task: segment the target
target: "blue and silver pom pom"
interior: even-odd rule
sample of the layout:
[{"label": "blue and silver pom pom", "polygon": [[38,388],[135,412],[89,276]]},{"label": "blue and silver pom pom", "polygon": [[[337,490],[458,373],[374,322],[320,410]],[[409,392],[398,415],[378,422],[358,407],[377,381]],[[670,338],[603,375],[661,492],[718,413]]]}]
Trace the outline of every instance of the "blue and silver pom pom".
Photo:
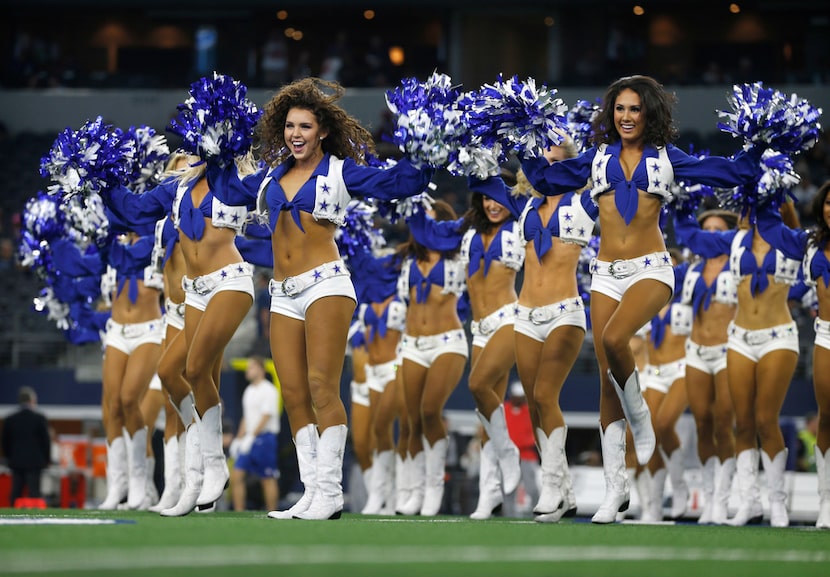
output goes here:
[{"label": "blue and silver pom pom", "polygon": [[727,97],[732,111],[718,111],[719,117],[727,119],[717,124],[720,130],[743,138],[748,142],[766,145],[773,149],[786,154],[793,154],[807,150],[817,142],[821,128],[819,121],[822,110],[811,105],[808,101],[793,94],[789,97],[778,91],[770,88],[765,88],[760,81],[752,84],[734,85],[732,94]]},{"label": "blue and silver pom pom", "polygon": [[592,125],[594,120],[600,111],[600,106],[598,102],[592,103],[586,100],[578,100],[570,109],[567,113],[567,117],[568,132],[574,142],[578,151],[581,152],[588,148],[593,131]]},{"label": "blue and silver pom pom", "polygon": [[567,131],[567,107],[561,99],[554,97],[557,91],[542,85],[537,88],[535,80],[530,78],[521,83],[516,76],[505,82],[500,75],[493,85],[485,85],[465,100],[467,122],[474,136],[480,139],[483,146],[493,148],[499,143],[505,153],[514,152],[525,158],[541,155],[547,147],[562,143],[561,131]]},{"label": "blue and silver pom pom", "polygon": [[54,184],[47,189],[49,193],[63,196],[82,195],[101,192],[124,182],[130,168],[131,160],[135,153],[134,142],[123,138],[122,132],[103,122],[101,116],[92,121],[88,121],[77,131],[66,129],[57,136],[48,155],[41,159],[40,170],[41,175],[51,179]]},{"label": "blue and silver pom pom", "polygon": [[363,201],[354,199],[348,203],[346,210],[345,224],[338,228],[335,235],[335,240],[341,255],[345,258],[349,258],[357,252],[371,252],[375,249],[383,247],[385,243],[381,230],[374,225],[374,217],[377,209]]},{"label": "blue and silver pom pom", "polygon": [[161,181],[170,153],[165,135],[157,134],[153,128],[143,125],[138,127],[131,126],[124,134],[125,139],[132,139],[135,144],[135,153],[129,166],[130,170],[126,176],[126,186],[134,192],[141,193],[158,185]]},{"label": "blue and silver pom pom", "polygon": [[204,77],[192,84],[189,91],[190,97],[183,103],[177,106],[178,113],[167,129],[183,138],[182,149],[207,161],[215,161],[224,166],[230,165],[236,157],[246,154],[250,149],[256,124],[262,113],[247,97],[247,87],[229,76],[214,73],[213,79]]}]

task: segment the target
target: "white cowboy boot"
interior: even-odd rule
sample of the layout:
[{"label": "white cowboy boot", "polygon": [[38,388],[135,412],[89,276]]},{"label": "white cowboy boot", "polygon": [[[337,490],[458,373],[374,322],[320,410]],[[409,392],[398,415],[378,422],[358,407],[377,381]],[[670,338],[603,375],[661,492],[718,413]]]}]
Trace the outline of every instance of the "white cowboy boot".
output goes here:
[{"label": "white cowboy boot", "polygon": [[402,511],[411,495],[411,469],[412,462],[411,457],[407,454],[405,458],[401,457],[396,451],[395,458],[395,501],[394,508],[396,513]]},{"label": "white cowboy boot", "polygon": [[506,494],[511,494],[516,490],[521,479],[520,458],[519,450],[510,438],[506,423],[504,404],[500,404],[492,413],[488,419],[476,409],[476,413],[485,430],[490,441],[495,443],[494,447],[501,473],[502,490]]},{"label": "white cowboy boot", "polygon": [[107,466],[106,470],[107,486],[107,493],[104,501],[97,507],[102,510],[114,510],[118,508],[119,504],[127,498],[129,485],[128,482],[128,460],[126,442],[124,436],[119,436],[107,445]]},{"label": "white cowboy boot", "polygon": [[770,509],[770,525],[773,527],[785,527],[789,526],[789,517],[787,507],[787,493],[785,487],[785,473],[788,450],[785,448],[777,453],[771,460],[765,451],[761,451],[761,456],[764,467],[768,490]]},{"label": "white cowboy boot", "polygon": [[201,447],[204,465],[204,474],[201,492],[197,500],[197,506],[209,505],[215,502],[221,497],[228,485],[230,476],[223,447],[222,424],[221,417],[222,409],[221,403],[211,407],[204,412],[201,418],[200,430],[201,438]]},{"label": "white cowboy boot", "polygon": [[673,520],[680,519],[686,512],[689,495],[689,489],[684,477],[684,473],[683,454],[681,448],[677,448],[669,457],[660,447],[660,452],[663,458],[672,486],[672,508],[669,516]]},{"label": "white cowboy boot", "polygon": [[375,451],[375,456],[373,460],[372,475],[370,479],[369,493],[369,497],[366,504],[361,512],[365,514],[377,515],[382,513],[384,507],[387,503],[390,493],[390,487],[394,482],[394,475],[395,455],[394,451],[390,449],[379,453]]},{"label": "white cowboy boot", "polygon": [[616,522],[618,513],[624,513],[628,508],[630,500],[630,492],[625,463],[625,450],[626,422],[623,418],[609,424],[604,431],[600,428],[603,462],[603,469],[606,487],[604,499],[598,510],[592,518],[592,523],[605,524]]},{"label": "white cowboy boot", "polygon": [[650,490],[649,515],[652,522],[662,522],[664,518],[663,509],[663,504],[665,488],[665,482],[668,472],[666,468],[662,468],[650,475]]},{"label": "white cowboy boot", "polygon": [[763,519],[763,510],[760,500],[760,492],[758,467],[759,453],[758,449],[747,449],[738,454],[736,462],[736,476],[741,502],[735,516],[727,521],[728,526],[741,526],[749,524],[759,524]]},{"label": "white cowboy boot", "polygon": [[424,498],[420,512],[421,516],[434,516],[439,513],[443,500],[445,484],[446,462],[448,447],[448,438],[442,438],[438,440],[430,448],[428,440],[424,437],[423,442],[426,455],[425,470],[425,481]]},{"label": "white cowboy boot", "polygon": [[470,519],[477,520],[485,520],[491,518],[495,509],[503,503],[503,494],[501,486],[500,473],[494,444],[492,439],[482,447],[480,455],[479,494],[477,506],[474,512],[470,515]]},{"label": "white cowboy boot", "polygon": [[424,501],[425,489],[426,461],[426,451],[422,450],[411,458],[408,474],[410,491],[408,499],[402,506],[397,509],[397,512],[403,515],[416,515],[420,513]]},{"label": "white cowboy boot", "polygon": [[541,522],[558,522],[565,512],[564,504],[564,478],[567,467],[567,460],[565,452],[565,441],[568,428],[564,426],[554,429],[548,437],[541,428],[537,428],[538,441],[541,451],[542,485],[539,500],[533,510],[536,515],[544,515],[544,519],[535,519]]},{"label": "white cowboy boot", "polygon": [[627,475],[629,480],[633,480],[632,486],[636,491],[639,501],[641,511],[639,521],[646,523],[653,522],[652,513],[650,506],[651,501],[652,479],[650,471],[645,467],[638,475],[635,468],[627,468]]},{"label": "white cowboy boot", "polygon": [[286,510],[269,512],[267,517],[275,519],[293,519],[295,515],[305,512],[308,508],[316,491],[317,485],[316,481],[317,453],[319,439],[316,425],[311,423],[298,430],[294,440],[296,451],[300,479],[304,486],[304,492],[302,496],[293,506]]},{"label": "white cowboy boot", "polygon": [[158,502],[148,509],[153,512],[159,512],[164,509],[171,508],[177,503],[182,490],[182,480],[179,456],[179,441],[177,436],[173,435],[164,443],[164,489]]},{"label": "white cowboy boot", "polygon": [[715,486],[715,476],[719,464],[719,460],[717,456],[711,456],[704,464],[701,471],[702,475],[703,495],[704,501],[702,510],[697,522],[699,524],[708,524],[712,522],[713,505]]},{"label": "white cowboy boot", "polygon": [[728,504],[732,489],[732,485],[736,470],[736,457],[729,457],[718,465],[715,476],[715,491],[713,499],[712,524],[722,525],[727,523],[728,517]]},{"label": "white cowboy boot", "polygon": [[124,429],[124,437],[126,442],[128,462],[129,480],[128,500],[127,505],[129,509],[139,509],[145,501],[147,488],[146,484],[147,480],[147,426],[137,430],[131,437],[126,429]]},{"label": "white cowboy boot", "polygon": [[140,508],[143,510],[150,510],[151,507],[156,505],[160,498],[155,482],[155,459],[153,456],[147,455],[147,465],[146,467],[147,471],[146,486],[145,499]]},{"label": "white cowboy boot", "polygon": [[328,426],[320,435],[317,447],[316,474],[317,488],[307,509],[295,515],[297,519],[317,520],[340,519],[344,504],[342,484],[344,454],[348,431],[346,425],[341,425]]},{"label": "white cowboy boot", "polygon": [[609,369],[608,375],[620,400],[628,425],[631,429],[634,441],[634,446],[639,465],[646,465],[651,458],[656,447],[656,437],[652,425],[650,411],[643,397],[640,386],[638,373],[636,369],[627,379],[624,387],[620,387]]},{"label": "white cowboy boot", "polygon": [[823,455],[817,444],[815,450],[818,481],[818,489],[820,504],[818,517],[815,527],[823,529],[830,529],[830,448]]},{"label": "white cowboy boot", "polygon": [[159,512],[161,516],[169,517],[186,516],[197,508],[197,500],[201,492],[203,479],[203,457],[201,447],[200,423],[197,415],[194,420],[187,428],[184,435],[185,452],[184,467],[185,484],[178,501],[174,506]]}]

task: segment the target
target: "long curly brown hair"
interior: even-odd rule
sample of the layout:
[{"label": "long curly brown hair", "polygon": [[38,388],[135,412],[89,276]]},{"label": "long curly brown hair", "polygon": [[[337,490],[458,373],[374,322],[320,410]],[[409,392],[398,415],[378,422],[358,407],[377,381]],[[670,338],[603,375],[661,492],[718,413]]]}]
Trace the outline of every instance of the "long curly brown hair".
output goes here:
[{"label": "long curly brown hair", "polygon": [[345,89],[338,83],[312,77],[308,77],[293,82],[281,88],[265,106],[256,130],[258,155],[270,166],[275,166],[291,156],[284,139],[284,129],[288,113],[293,107],[310,111],[316,118],[322,130],[327,131],[328,135],[322,142],[323,151],[341,158],[351,157],[360,164],[366,164],[366,154],[375,154],[374,141],[370,132],[361,126],[359,122],[336,103],[345,94]]},{"label": "long curly brown hair", "polygon": [[609,86],[604,96],[602,108],[594,120],[592,140],[594,144],[613,144],[621,139],[614,123],[614,108],[617,97],[624,89],[631,89],[640,96],[642,108],[646,121],[644,133],[644,142],[656,146],[664,146],[674,141],[679,134],[673,120],[673,108],[676,103],[675,95],[666,91],[660,83],[648,76],[636,75],[618,79]]}]

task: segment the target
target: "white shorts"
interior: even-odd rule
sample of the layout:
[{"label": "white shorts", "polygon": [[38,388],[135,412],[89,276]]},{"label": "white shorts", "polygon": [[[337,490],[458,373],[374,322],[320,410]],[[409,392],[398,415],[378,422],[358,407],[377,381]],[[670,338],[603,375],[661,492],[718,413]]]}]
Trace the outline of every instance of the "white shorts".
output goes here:
[{"label": "white shorts", "polygon": [[815,336],[815,345],[830,350],[830,321],[826,321],[816,318],[814,322]]},{"label": "white shorts", "polygon": [[630,286],[642,280],[653,279],[666,284],[674,293],[674,272],[670,254],[664,251],[645,255],[632,259],[625,260],[621,259],[609,262],[592,259],[590,269],[592,276],[591,291],[603,294],[617,301],[621,300],[623,295]]},{"label": "white shorts", "polygon": [[162,384],[160,378],[158,374],[154,374],[149,384],[149,390],[153,390],[162,391]]},{"label": "white shorts", "polygon": [[319,299],[330,296],[345,296],[357,302],[357,296],[348,270],[342,260],[323,264],[302,274],[279,281],[272,279],[269,284],[269,291],[271,295],[270,312],[299,320],[305,320],[308,308]]},{"label": "white shorts", "polygon": [[529,307],[517,304],[517,313],[514,322],[514,331],[520,333],[540,342],[544,342],[555,329],[562,326],[576,326],[585,331],[587,326],[585,307],[581,298],[576,297],[541,307]]},{"label": "white shorts", "polygon": [[401,357],[428,368],[433,364],[438,357],[444,354],[453,353],[461,355],[465,358],[469,357],[468,344],[464,329],[457,329],[438,334],[416,337],[404,334],[401,340]]},{"label": "white shorts", "polygon": [[191,279],[185,276],[182,280],[182,286],[186,293],[185,304],[201,311],[206,310],[208,304],[215,295],[223,291],[235,291],[248,293],[254,301],[255,296],[253,278],[253,266],[244,261],[228,265],[211,273]]},{"label": "white shorts", "polygon": [[778,350],[790,350],[798,354],[800,351],[799,346],[797,324],[793,322],[764,329],[750,331],[737,326],[733,321],[728,326],[728,348],[739,353],[753,361],[757,362],[768,353]]},{"label": "white shorts", "polygon": [[161,345],[164,335],[164,324],[162,318],[140,323],[121,324],[114,321],[110,318],[107,322],[105,340],[105,346],[114,348],[130,356],[139,346],[146,344]]},{"label": "white shorts", "polygon": [[692,367],[704,373],[711,375],[715,375],[726,369],[727,363],[727,355],[728,343],[724,343],[716,345],[706,346],[699,345],[690,339],[686,340],[686,363],[688,367]]},{"label": "white shorts", "polygon": [[490,339],[497,331],[506,326],[513,325],[514,320],[518,311],[518,305],[515,303],[510,303],[503,306],[480,321],[471,321],[471,331],[473,338],[472,345],[483,349],[487,344]]},{"label": "white shorts", "polygon": [[369,388],[368,382],[358,383],[355,381],[351,381],[351,403],[367,407],[370,405]]},{"label": "white shorts", "polygon": [[388,383],[392,381],[396,378],[396,372],[398,364],[397,360],[390,361],[376,365],[366,365],[366,379],[370,390],[373,390],[379,393],[383,393]]},{"label": "white shorts", "polygon": [[165,314],[164,318],[165,322],[165,327],[171,327],[180,331],[184,329],[185,307],[185,303],[174,303],[168,298],[165,305]]},{"label": "white shorts", "polygon": [[659,365],[646,364],[641,375],[641,385],[643,389],[653,389],[666,394],[669,390],[674,382],[681,378],[685,378],[686,360],[684,359]]}]

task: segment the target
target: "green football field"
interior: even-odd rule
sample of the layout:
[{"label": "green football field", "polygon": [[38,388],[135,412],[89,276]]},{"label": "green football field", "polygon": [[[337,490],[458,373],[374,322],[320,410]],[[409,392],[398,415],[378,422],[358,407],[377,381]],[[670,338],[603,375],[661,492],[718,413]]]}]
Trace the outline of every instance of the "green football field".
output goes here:
[{"label": "green football field", "polygon": [[346,515],[340,520],[322,522],[269,520],[263,513],[219,513],[170,519],[146,512],[109,512],[57,509],[31,511],[0,509],[0,576],[24,575],[99,576],[109,575],[242,576],[461,576],[501,577],[524,576],[704,576],[801,577],[830,575],[830,532],[807,527],[773,529],[768,526],[737,528],[685,524],[641,525],[637,524],[593,525],[585,518],[545,525],[522,519],[495,519],[481,523],[458,517],[417,518]]}]

